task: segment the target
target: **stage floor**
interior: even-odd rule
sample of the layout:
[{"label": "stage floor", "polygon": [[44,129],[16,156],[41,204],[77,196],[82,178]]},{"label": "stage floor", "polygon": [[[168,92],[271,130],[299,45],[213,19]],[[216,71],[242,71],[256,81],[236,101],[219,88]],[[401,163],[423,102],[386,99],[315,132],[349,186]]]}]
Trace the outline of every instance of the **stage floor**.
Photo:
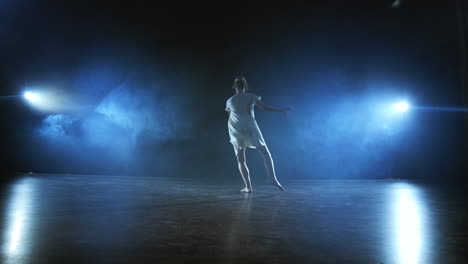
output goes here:
[{"label": "stage floor", "polygon": [[287,192],[282,193],[267,185],[254,186],[255,194],[239,194],[241,184],[201,183],[191,180],[173,180],[157,177],[137,177],[115,176],[26,174],[3,186],[1,196],[1,225],[2,263],[60,264],[81,263],[317,263],[397,263],[401,264],[468,263],[465,253],[467,242],[467,203],[456,194],[439,189],[405,181],[349,180],[283,181]]}]

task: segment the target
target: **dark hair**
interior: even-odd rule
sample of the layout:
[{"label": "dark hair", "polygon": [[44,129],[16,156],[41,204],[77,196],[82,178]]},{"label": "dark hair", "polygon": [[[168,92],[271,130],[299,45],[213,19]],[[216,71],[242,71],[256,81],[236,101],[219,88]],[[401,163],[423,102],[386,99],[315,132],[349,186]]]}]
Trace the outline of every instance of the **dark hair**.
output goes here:
[{"label": "dark hair", "polygon": [[246,92],[248,89],[248,85],[247,80],[242,76],[240,75],[238,76],[234,79],[234,82],[232,88],[236,90],[240,90],[236,83],[238,80],[242,80],[243,84],[242,90],[243,88]]}]

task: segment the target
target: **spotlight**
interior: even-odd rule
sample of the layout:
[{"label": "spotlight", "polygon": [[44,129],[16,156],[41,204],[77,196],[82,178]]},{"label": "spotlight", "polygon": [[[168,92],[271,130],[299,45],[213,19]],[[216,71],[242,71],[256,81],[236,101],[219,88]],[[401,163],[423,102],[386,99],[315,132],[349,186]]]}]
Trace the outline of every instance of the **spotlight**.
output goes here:
[{"label": "spotlight", "polygon": [[26,91],[28,92],[24,92],[23,97],[28,101],[32,103],[36,103],[40,101],[40,97],[37,93]]},{"label": "spotlight", "polygon": [[63,102],[62,102],[60,93],[56,90],[40,88],[37,88],[33,90],[29,89],[23,92],[22,96],[25,101],[31,106],[41,111],[50,112],[55,112],[59,110],[64,106]]},{"label": "spotlight", "polygon": [[405,112],[409,110],[410,106],[407,102],[403,101],[393,104],[392,109],[397,112]]},{"label": "spotlight", "polygon": [[37,110],[42,112],[55,113],[66,111],[72,111],[77,110],[80,106],[75,102],[71,100],[71,96],[67,94],[62,90],[44,85],[33,85],[35,86],[30,86],[23,90],[22,97],[26,103]]}]

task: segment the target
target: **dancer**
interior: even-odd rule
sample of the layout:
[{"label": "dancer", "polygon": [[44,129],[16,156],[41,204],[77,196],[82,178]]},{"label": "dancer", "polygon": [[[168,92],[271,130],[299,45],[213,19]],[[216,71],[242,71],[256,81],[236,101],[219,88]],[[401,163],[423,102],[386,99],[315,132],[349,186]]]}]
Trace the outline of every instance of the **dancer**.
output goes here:
[{"label": "dancer", "polygon": [[273,161],[270,153],[255,119],[254,110],[255,105],[264,111],[287,113],[292,108],[280,109],[274,108],[265,104],[261,101],[261,97],[251,93],[247,93],[248,87],[246,79],[242,76],[237,76],[234,81],[233,88],[236,93],[227,100],[225,110],[229,112],[228,129],[231,143],[232,143],[237,158],[239,170],[246,187],[239,191],[249,193],[253,191],[251,184],[249,172],[246,162],[245,155],[246,148],[254,148],[258,149],[264,159],[264,164],[272,185],[276,186],[279,190],[284,191],[283,187],[276,178]]}]

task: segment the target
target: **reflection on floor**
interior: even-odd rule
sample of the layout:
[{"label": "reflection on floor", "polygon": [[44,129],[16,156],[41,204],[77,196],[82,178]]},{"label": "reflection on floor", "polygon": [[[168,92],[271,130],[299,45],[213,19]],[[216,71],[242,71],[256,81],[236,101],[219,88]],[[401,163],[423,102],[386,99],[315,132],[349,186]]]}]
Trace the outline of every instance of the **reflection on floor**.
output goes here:
[{"label": "reflection on floor", "polygon": [[1,213],[2,263],[213,263],[397,263],[401,264],[428,263],[468,263],[464,256],[468,231],[463,228],[468,219],[464,200],[438,189],[403,181],[343,180],[339,181],[297,181],[283,182],[288,192],[282,193],[269,186],[258,186],[253,194],[239,194],[240,186],[230,186],[226,184],[204,184],[188,180],[171,180],[154,177],[117,177],[109,176],[28,174],[3,187]]}]

